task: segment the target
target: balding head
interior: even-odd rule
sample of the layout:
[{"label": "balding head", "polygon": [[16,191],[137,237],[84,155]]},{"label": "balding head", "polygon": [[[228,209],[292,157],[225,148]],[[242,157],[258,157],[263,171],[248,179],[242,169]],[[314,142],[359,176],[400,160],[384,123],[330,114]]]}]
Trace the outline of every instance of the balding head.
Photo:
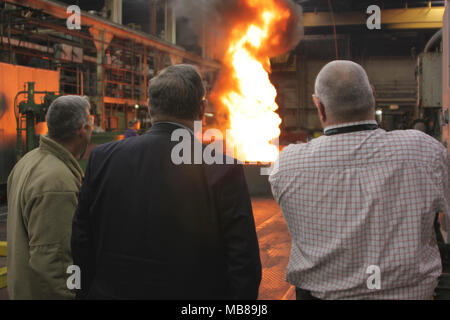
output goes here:
[{"label": "balding head", "polygon": [[332,119],[335,122],[348,122],[352,121],[365,120],[373,116],[374,112],[375,104],[372,88],[366,73],[360,65],[350,61],[342,60],[338,60],[329,63],[323,67],[316,78],[315,89],[315,95],[318,99],[324,108],[328,119]]}]

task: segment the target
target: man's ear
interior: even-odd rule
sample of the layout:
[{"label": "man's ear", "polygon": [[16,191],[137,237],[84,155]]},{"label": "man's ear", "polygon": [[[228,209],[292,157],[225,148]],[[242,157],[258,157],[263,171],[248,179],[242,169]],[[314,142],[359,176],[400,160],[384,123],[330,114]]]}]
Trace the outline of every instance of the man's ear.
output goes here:
[{"label": "man's ear", "polygon": [[313,98],[314,104],[316,107],[318,111],[319,116],[322,122],[325,122],[327,119],[325,109],[323,105],[318,98],[314,95],[313,94]]},{"label": "man's ear", "polygon": [[375,102],[376,100],[376,92],[375,88],[371,83],[372,92]]},{"label": "man's ear", "polygon": [[371,83],[370,85],[371,87],[374,100],[373,111],[372,113],[375,114],[376,110],[376,92],[375,88]]},{"label": "man's ear", "polygon": [[75,136],[81,138],[84,136],[82,135],[86,133],[86,129],[84,123],[76,132]]}]

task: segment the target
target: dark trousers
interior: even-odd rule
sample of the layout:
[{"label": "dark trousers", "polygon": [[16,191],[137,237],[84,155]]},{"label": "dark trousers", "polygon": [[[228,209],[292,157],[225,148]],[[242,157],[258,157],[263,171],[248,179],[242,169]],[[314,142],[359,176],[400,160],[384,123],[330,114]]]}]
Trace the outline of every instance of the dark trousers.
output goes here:
[{"label": "dark trousers", "polygon": [[296,300],[321,300],[311,295],[310,291],[306,290],[296,287]]}]

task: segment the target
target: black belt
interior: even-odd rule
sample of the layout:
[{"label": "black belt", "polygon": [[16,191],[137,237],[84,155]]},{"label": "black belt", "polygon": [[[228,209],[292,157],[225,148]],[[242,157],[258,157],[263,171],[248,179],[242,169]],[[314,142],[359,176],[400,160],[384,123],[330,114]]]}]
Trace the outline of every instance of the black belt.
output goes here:
[{"label": "black belt", "polygon": [[321,300],[313,296],[312,295],[310,291],[306,290],[297,287],[295,288],[296,292],[296,300]]},{"label": "black belt", "polygon": [[329,136],[339,134],[354,132],[360,131],[375,130],[379,128],[377,124],[360,124],[362,125],[357,125],[342,127],[330,129],[325,131],[325,135]]}]

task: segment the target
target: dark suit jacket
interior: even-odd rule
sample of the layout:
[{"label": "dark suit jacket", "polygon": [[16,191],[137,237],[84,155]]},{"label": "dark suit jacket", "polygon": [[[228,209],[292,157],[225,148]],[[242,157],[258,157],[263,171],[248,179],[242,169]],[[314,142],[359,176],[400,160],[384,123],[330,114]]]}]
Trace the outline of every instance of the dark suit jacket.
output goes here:
[{"label": "dark suit jacket", "polygon": [[175,165],[171,160],[172,148],[179,143],[170,141],[172,132],[180,127],[174,124],[160,123],[153,126],[145,135],[99,146],[92,151],[86,170],[85,179],[80,192],[78,207],[73,220],[72,249],[74,264],[81,267],[82,288],[77,293],[77,298],[100,299],[256,299],[261,278],[261,264],[251,204],[242,165],[199,165],[189,164]]}]

